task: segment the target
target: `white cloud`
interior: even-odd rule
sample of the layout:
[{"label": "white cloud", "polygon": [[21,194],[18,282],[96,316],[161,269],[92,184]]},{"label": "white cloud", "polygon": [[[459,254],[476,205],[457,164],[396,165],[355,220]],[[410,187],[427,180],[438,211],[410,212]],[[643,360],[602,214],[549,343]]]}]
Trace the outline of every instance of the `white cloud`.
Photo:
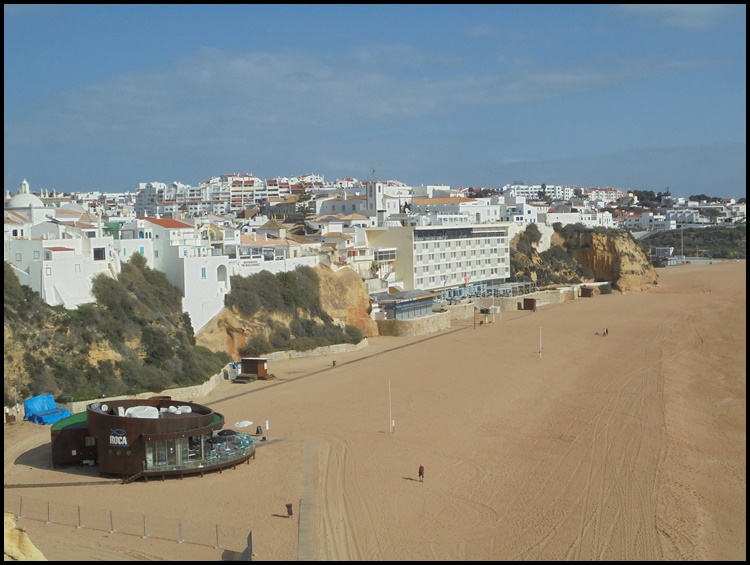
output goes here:
[{"label": "white cloud", "polygon": [[[652,75],[669,69],[672,64],[649,61],[622,61],[605,69],[580,67],[523,70],[500,66],[482,74],[452,72],[436,77],[420,71],[425,57],[413,49],[395,49],[366,53],[358,50],[347,65],[337,68],[316,57],[295,53],[274,54],[253,52],[240,55],[230,55],[214,49],[205,49],[179,60],[173,69],[165,72],[131,73],[62,94],[31,109],[22,129],[18,120],[5,127],[15,142],[57,135],[66,139],[75,131],[78,137],[115,135],[130,131],[134,137],[171,139],[174,144],[187,137],[260,135],[280,127],[286,133],[325,131],[390,121],[415,119],[430,114],[456,111],[468,105],[494,105],[553,98]],[[402,73],[388,65],[396,57],[414,72]]]},{"label": "white cloud", "polygon": [[687,4],[627,4],[625,5],[616,5],[615,9],[623,14],[631,16],[645,16],[670,27],[685,29],[703,30],[713,28],[726,18],[732,11],[733,7],[729,5]]}]

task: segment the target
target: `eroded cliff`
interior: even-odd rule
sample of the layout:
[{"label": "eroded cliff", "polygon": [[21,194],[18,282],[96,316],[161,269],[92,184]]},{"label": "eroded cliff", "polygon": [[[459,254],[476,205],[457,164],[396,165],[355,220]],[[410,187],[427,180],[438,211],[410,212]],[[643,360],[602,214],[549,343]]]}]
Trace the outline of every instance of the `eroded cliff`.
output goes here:
[{"label": "eroded cliff", "polygon": [[[370,318],[370,301],[364,282],[352,269],[345,268],[334,271],[326,265],[320,264],[313,268],[319,279],[320,301],[323,309],[339,326],[349,325],[358,328],[366,338],[378,335],[377,323]],[[225,351],[236,359],[242,356],[239,351],[252,336],[266,333],[269,327],[259,319],[269,316],[265,312],[251,319],[242,318],[237,312],[225,308],[196,335],[196,343],[215,351]],[[277,314],[272,317],[279,322],[287,324],[291,321]]]},{"label": "eroded cliff", "polygon": [[576,245],[572,254],[576,261],[592,270],[597,280],[602,281],[611,281],[614,288],[622,292],[639,292],[659,283],[657,272],[640,246],[634,240],[629,232],[624,232],[616,236],[593,232],[579,232],[573,235]]}]

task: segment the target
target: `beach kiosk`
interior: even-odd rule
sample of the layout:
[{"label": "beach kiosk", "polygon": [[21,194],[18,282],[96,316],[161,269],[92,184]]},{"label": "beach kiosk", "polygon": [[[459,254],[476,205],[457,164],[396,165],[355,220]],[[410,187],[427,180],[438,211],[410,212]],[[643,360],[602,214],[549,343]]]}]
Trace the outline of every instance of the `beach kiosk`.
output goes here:
[{"label": "beach kiosk", "polygon": [[234,466],[255,457],[254,441],[250,434],[224,429],[224,416],[205,406],[188,402],[178,402],[165,395],[146,399],[126,399],[94,402],[88,405],[86,411],[61,420],[53,425],[51,431],[52,462],[54,467],[73,464],[96,465],[101,475],[122,477],[125,483],[141,478],[192,475]]},{"label": "beach kiosk", "polygon": [[239,373],[231,380],[238,383],[244,383],[254,381],[259,379],[264,380],[275,378],[275,375],[270,374],[268,370],[268,358],[263,358],[245,357],[240,359]]}]

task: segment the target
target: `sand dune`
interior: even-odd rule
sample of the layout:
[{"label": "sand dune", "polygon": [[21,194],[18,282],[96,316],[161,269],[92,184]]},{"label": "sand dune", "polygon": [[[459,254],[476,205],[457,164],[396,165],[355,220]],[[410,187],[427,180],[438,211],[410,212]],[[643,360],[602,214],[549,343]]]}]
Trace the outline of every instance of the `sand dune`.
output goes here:
[{"label": "sand dune", "polygon": [[[22,518],[18,520],[48,560],[220,560],[244,549],[251,529],[256,560],[746,560],[746,286],[745,261],[660,268],[660,285],[642,293],[614,294],[541,307],[536,313],[515,311],[497,315],[493,324],[475,326],[471,320],[457,322],[447,331],[416,338],[374,337],[363,351],[327,357],[276,362],[270,368],[277,380],[238,385],[224,382],[201,402],[224,414],[227,422],[269,420],[268,442],[259,444],[256,460],[232,470],[199,478],[119,485],[86,470],[54,471],[49,464],[49,429],[24,422],[5,426],[5,509],[16,512],[21,495],[26,506],[76,507],[104,524],[109,512],[168,528],[180,518],[186,527],[205,529],[203,546]],[[424,483],[417,481],[418,465],[426,466]],[[286,503],[293,503],[293,517],[286,517]]]}]

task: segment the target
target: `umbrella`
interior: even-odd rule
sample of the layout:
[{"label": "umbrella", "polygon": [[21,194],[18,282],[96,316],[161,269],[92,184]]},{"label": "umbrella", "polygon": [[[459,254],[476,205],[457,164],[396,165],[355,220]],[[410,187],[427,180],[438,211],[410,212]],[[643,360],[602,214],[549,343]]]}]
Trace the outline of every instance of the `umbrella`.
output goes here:
[{"label": "umbrella", "polygon": [[248,427],[252,425],[253,423],[254,422],[250,421],[245,420],[245,421],[236,422],[235,425],[235,427],[239,428]]},{"label": "umbrella", "polygon": [[239,433],[234,430],[228,429],[223,429],[217,432],[218,437],[219,436],[230,436],[238,434]]}]

